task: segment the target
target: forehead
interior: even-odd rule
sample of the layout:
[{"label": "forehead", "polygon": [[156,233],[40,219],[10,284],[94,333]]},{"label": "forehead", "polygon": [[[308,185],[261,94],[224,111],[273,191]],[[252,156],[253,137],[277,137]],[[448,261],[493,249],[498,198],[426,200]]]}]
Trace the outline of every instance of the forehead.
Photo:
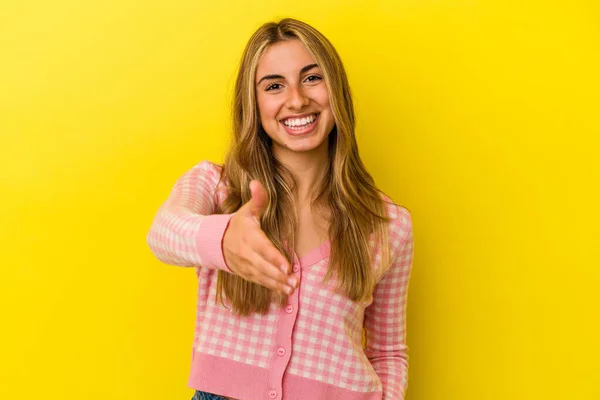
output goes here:
[{"label": "forehead", "polygon": [[315,59],[312,57],[304,45],[300,40],[294,39],[279,42],[269,47],[259,60],[256,73],[257,77],[269,74],[292,75],[297,75],[300,70],[307,65],[316,63]]}]

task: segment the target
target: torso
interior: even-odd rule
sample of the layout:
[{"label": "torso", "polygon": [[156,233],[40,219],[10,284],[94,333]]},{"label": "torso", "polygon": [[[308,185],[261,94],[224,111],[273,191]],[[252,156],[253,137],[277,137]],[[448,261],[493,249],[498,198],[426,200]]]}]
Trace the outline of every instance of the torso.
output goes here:
[{"label": "torso", "polygon": [[[298,258],[301,258],[312,250],[316,248],[328,239],[328,231],[327,231],[329,224],[328,219],[329,213],[317,213],[313,216],[309,207],[308,206],[299,210],[299,224],[297,233],[295,251]],[[239,400],[229,397],[224,397],[228,400]]]}]

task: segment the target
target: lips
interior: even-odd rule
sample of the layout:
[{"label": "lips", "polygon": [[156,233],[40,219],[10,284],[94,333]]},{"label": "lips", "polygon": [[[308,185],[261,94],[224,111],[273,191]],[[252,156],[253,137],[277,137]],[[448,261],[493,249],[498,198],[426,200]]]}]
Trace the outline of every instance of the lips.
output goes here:
[{"label": "lips", "polygon": [[314,112],[316,113],[312,113],[300,115],[290,116],[282,119],[281,122],[285,124],[287,120],[288,123],[287,126],[300,126],[298,125],[292,125],[297,121],[301,121],[307,119],[313,120],[312,119],[317,117],[319,113]]},{"label": "lips", "polygon": [[[314,121],[301,128],[293,127],[289,127],[282,122],[284,121],[281,121],[281,125],[283,126],[285,131],[291,136],[296,136],[305,135],[312,132],[315,128],[319,120],[320,114],[321,113],[317,113]],[[310,115],[314,115],[312,114],[307,114]]]}]

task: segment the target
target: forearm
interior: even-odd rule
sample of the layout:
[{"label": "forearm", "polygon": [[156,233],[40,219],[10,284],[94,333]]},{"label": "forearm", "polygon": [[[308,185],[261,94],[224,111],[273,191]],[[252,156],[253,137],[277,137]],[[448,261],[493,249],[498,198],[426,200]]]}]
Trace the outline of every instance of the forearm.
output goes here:
[{"label": "forearm", "polygon": [[208,268],[222,269],[230,272],[224,260],[222,252],[222,239],[232,214],[201,215],[192,213],[184,209],[165,205],[157,213],[147,237],[147,242],[154,255],[161,261],[167,264],[187,267],[196,266],[202,266]]},{"label": "forearm", "polygon": [[383,395],[383,400],[404,400],[408,382],[408,357],[405,350],[401,351],[382,353],[376,355],[370,354],[369,359],[382,383]]},{"label": "forearm", "polygon": [[188,267],[199,266],[230,271],[225,263],[222,251],[222,242],[224,234],[232,214],[214,214],[218,200],[215,194],[220,176],[219,166],[205,160],[192,168],[177,180],[168,198],[160,208],[155,216],[146,240],[154,255],[161,261],[168,264]]}]

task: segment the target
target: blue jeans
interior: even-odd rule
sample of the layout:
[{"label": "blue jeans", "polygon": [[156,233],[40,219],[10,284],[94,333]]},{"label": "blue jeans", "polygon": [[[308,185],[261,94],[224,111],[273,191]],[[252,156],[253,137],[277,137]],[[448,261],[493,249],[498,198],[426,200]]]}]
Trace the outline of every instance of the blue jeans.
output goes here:
[{"label": "blue jeans", "polygon": [[200,391],[196,391],[192,399],[193,400],[225,400],[225,398],[221,396],[205,392]]}]

